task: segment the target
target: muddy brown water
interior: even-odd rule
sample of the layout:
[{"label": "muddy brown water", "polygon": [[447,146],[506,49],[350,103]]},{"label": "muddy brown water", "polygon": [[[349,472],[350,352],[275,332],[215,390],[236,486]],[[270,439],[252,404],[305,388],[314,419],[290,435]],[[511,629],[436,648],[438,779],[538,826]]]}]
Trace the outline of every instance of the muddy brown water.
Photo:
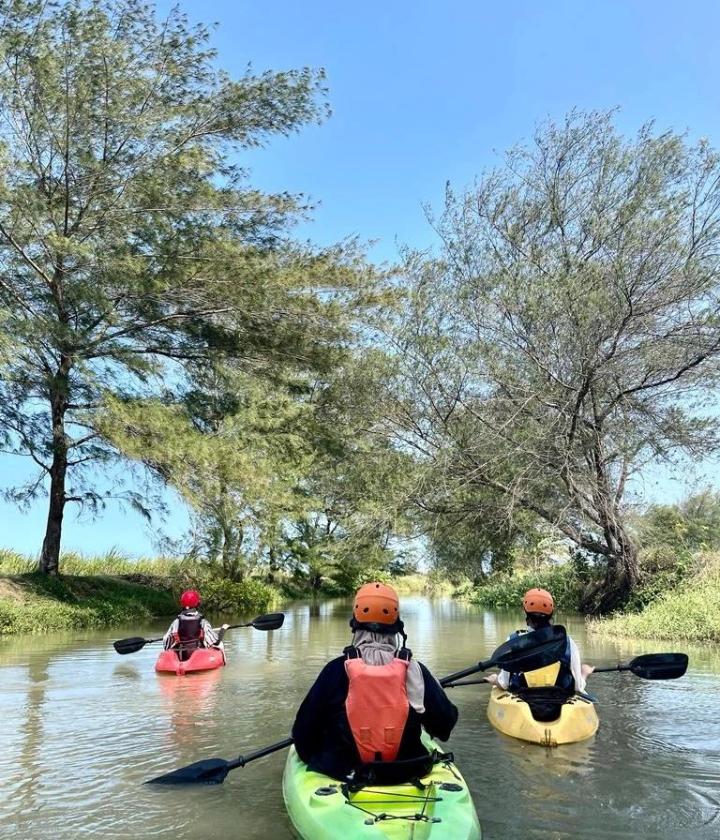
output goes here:
[{"label": "muddy brown water", "polygon": [[[272,634],[240,629],[227,636],[228,667],[218,671],[181,678],[154,674],[157,645],[120,658],[111,647],[111,640],[126,635],[156,635],[159,626],[70,635],[0,639],[0,719],[3,734],[0,755],[0,837],[21,839],[112,838],[195,840],[293,837],[280,795],[284,755],[279,753],[231,773],[222,786],[177,789],[142,786],[143,780],[207,756],[231,758],[287,736],[296,707],[321,667],[348,643],[347,602],[288,606],[285,626]],[[515,741],[492,730],[485,716],[487,688],[480,686],[451,690],[461,716],[449,744],[470,786],[487,840],[526,838],[653,838],[657,840],[720,838],[720,657],[715,648],[587,638],[581,618],[561,617],[579,643],[586,661],[611,664],[644,651],[686,649],[691,657],[690,671],[682,680],[649,683],[628,674],[597,674],[588,687],[599,699],[600,730],[593,740],[552,750]],[[518,624],[518,615],[485,611],[447,599],[403,598],[403,612],[413,653],[439,676],[486,657]]]}]

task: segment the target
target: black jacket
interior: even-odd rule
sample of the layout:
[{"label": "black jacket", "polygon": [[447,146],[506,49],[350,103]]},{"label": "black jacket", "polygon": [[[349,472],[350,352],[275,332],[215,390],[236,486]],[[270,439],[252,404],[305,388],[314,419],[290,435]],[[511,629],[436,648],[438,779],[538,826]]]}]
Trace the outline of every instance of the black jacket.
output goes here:
[{"label": "black jacket", "polygon": [[[292,735],[299,757],[313,769],[339,779],[344,778],[362,764],[348,721],[345,708],[349,682],[345,667],[346,656],[341,656],[328,663],[321,672],[299,708],[292,731]],[[399,749],[397,760],[416,758],[428,754],[420,739],[422,726],[432,736],[442,740],[447,740],[458,718],[458,710],[450,701],[439,684],[424,666],[420,664],[425,686],[424,712],[421,716],[411,706]]]}]

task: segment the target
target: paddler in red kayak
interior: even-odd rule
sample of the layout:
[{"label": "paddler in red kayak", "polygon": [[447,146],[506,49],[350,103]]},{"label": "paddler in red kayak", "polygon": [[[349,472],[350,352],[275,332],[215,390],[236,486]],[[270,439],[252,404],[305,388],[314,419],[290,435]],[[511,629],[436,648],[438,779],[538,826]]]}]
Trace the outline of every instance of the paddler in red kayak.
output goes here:
[{"label": "paddler in red kayak", "polygon": [[434,738],[447,740],[458,718],[458,711],[426,667],[412,658],[411,652],[405,647],[406,637],[400,616],[398,595],[391,587],[378,582],[363,585],[356,594],[350,625],[353,631],[352,643],[343,654],[325,666],[298,710],[292,734],[299,757],[313,769],[338,779],[394,783],[420,777],[428,771],[434,761],[420,740],[422,727]]},{"label": "paddler in red kayak", "polygon": [[[566,648],[559,661],[538,670],[524,673],[509,673],[501,670],[498,674],[488,675],[485,680],[504,689],[517,690],[529,688],[538,688],[554,686],[564,689],[569,693],[585,693],[587,677],[594,671],[593,666],[581,663],[580,651],[574,640],[568,635]],[[553,596],[545,589],[533,588],[526,592],[523,599],[523,607],[526,618],[527,630],[519,630],[512,634],[510,638],[547,626],[552,623],[555,608]]]},{"label": "paddler in red kayak", "polygon": [[229,625],[225,624],[216,632],[211,625],[198,610],[201,603],[200,593],[192,588],[183,592],[180,597],[181,611],[172,623],[163,638],[163,643],[166,650],[177,649],[181,660],[186,660],[190,655],[192,651],[198,648],[222,647],[222,640]]}]

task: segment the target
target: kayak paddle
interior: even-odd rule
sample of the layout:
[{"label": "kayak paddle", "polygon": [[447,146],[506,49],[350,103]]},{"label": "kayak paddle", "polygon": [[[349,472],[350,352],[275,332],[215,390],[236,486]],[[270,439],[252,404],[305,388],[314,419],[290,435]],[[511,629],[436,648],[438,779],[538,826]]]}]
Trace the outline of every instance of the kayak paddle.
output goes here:
[{"label": "kayak paddle", "polygon": [[[277,629],[281,627],[284,621],[284,613],[274,613],[259,616],[250,622],[239,624],[231,625],[226,629],[234,629],[252,626],[256,629],[266,631]],[[161,641],[164,637],[150,639],[146,639],[142,637],[131,637],[113,642],[113,646],[117,653],[123,655],[133,653],[142,649],[145,645]]]},{"label": "kayak paddle", "polygon": [[[491,659],[443,678],[439,681],[442,686],[448,685],[452,680],[494,667],[510,668],[518,670],[534,670],[558,659],[566,643],[566,631],[561,625],[552,625],[509,640],[499,647],[494,653]],[[287,738],[282,741],[230,761],[219,758],[206,759],[149,780],[145,784],[221,784],[230,770],[244,766],[248,763],[288,747],[293,743],[293,738]]]},{"label": "kayak paddle", "polygon": [[683,653],[657,653],[640,655],[625,664],[619,664],[615,666],[603,667],[596,667],[592,673],[623,671],[630,671],[635,675],[643,679],[654,680],[674,679],[682,677],[686,672],[689,660],[687,655]]},{"label": "kayak paddle", "polygon": [[455,681],[478,672],[495,667],[514,672],[532,671],[553,663],[561,657],[567,643],[566,629],[561,625],[548,625],[534,631],[510,639],[497,648],[490,659],[447,676],[439,681],[443,687],[452,687]]},{"label": "kayak paddle", "polygon": [[[594,668],[592,674],[599,673],[622,671],[629,671],[641,678],[651,680],[677,679],[683,676],[687,669],[689,660],[687,655],[682,653],[655,653],[642,655],[636,657],[628,663],[611,666]],[[448,683],[444,687],[457,687],[467,685],[488,684],[485,679]],[[533,670],[531,667],[517,670]]]},{"label": "kayak paddle", "polygon": [[291,737],[286,739],[230,761],[219,758],[213,758],[199,761],[179,769],[147,781],[146,784],[221,784],[230,770],[244,766],[248,763],[288,747],[294,742]]}]

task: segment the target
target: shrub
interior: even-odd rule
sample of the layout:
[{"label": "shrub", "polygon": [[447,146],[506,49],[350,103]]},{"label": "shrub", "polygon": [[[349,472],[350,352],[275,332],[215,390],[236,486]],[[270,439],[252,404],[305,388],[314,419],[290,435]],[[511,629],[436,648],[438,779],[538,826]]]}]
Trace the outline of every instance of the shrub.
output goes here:
[{"label": "shrub", "polygon": [[485,582],[469,591],[469,599],[472,603],[489,608],[516,609],[521,605],[524,593],[530,588],[537,587],[548,590],[553,596],[557,607],[570,610],[578,610],[584,587],[584,581],[573,563],[562,564],[541,566],[536,570],[516,570],[510,574],[492,576]]}]

